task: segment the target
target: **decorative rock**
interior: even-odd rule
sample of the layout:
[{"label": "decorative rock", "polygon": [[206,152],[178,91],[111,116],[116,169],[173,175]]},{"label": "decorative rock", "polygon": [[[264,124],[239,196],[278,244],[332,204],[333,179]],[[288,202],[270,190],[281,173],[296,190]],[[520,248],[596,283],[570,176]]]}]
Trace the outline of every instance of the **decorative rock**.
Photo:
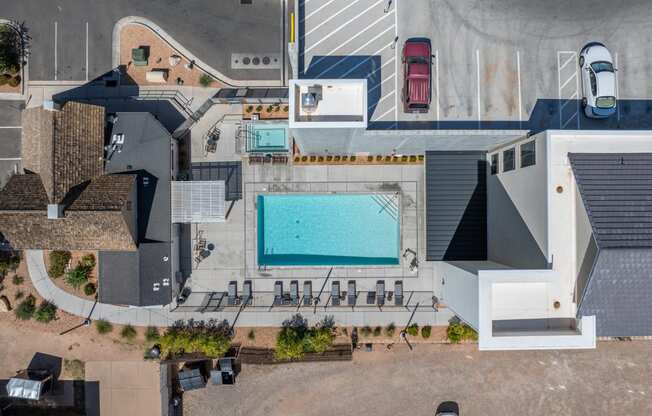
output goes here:
[{"label": "decorative rock", "polygon": [[12,310],[10,302],[7,297],[3,295],[4,296],[0,296],[0,312],[9,312]]}]

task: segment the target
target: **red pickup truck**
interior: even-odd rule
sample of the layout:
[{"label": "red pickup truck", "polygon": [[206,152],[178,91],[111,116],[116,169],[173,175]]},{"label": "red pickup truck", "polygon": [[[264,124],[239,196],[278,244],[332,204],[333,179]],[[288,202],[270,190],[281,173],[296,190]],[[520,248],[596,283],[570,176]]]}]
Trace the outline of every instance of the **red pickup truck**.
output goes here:
[{"label": "red pickup truck", "polygon": [[432,58],[430,40],[422,38],[413,38],[407,40],[404,45],[402,55],[402,60],[404,68],[404,84],[402,93],[404,106],[405,113],[428,113],[431,100],[431,78]]}]

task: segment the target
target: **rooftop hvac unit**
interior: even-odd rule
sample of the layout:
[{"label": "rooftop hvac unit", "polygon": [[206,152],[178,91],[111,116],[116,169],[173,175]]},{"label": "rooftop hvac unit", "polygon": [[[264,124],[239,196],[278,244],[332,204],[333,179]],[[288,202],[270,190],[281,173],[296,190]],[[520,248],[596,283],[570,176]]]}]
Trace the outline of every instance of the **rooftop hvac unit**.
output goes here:
[{"label": "rooftop hvac unit", "polygon": [[303,110],[307,112],[311,112],[316,109],[320,100],[322,100],[322,85],[314,85],[308,88],[308,92],[301,95],[301,105]]}]

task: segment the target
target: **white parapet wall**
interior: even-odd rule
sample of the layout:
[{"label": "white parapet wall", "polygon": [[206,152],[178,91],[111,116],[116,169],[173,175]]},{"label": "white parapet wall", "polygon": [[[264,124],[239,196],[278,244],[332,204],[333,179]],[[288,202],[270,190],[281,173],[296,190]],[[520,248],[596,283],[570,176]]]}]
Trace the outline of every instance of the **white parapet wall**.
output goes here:
[{"label": "white parapet wall", "polygon": [[575,305],[565,301],[566,297],[560,291],[561,287],[559,273],[553,270],[480,270],[478,276],[479,292],[479,350],[524,350],[547,349],[588,349],[596,347],[596,332],[595,317],[589,315],[576,320],[575,313]]}]

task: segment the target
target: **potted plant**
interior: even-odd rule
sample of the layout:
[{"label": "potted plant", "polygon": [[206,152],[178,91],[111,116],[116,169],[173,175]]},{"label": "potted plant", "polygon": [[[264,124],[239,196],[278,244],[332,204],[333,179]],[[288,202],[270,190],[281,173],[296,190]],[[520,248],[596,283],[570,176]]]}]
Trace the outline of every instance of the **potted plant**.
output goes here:
[{"label": "potted plant", "polygon": [[263,109],[262,105],[258,105],[256,108],[256,112],[261,112]]},{"label": "potted plant", "polygon": [[302,162],[306,162],[308,159],[308,157],[306,156],[302,156],[301,159]]},{"label": "potted plant", "polygon": [[329,163],[330,162],[333,160],[333,156],[329,155],[327,157],[326,155],[326,159]]},{"label": "potted plant", "polygon": [[341,158],[339,155],[335,155],[337,156],[334,156],[334,160],[337,162],[339,162]]},{"label": "potted plant", "polygon": [[374,160],[373,156],[368,156],[367,159],[368,162],[373,162],[373,158]]}]

